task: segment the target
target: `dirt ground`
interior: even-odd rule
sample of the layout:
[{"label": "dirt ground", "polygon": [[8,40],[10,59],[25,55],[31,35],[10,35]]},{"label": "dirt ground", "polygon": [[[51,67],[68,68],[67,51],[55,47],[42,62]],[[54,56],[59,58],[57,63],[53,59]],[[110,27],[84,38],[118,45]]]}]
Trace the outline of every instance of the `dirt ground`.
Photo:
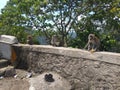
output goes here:
[{"label": "dirt ground", "polygon": [[4,78],[0,80],[0,90],[29,90],[29,83],[27,79],[22,79],[8,78]]},{"label": "dirt ground", "polygon": [[16,72],[16,76],[12,77],[0,77],[0,90],[29,90],[29,85],[30,87],[29,83],[28,79],[30,79],[25,77],[28,75],[28,72],[27,72],[23,70],[17,69]]},{"label": "dirt ground", "polygon": [[[54,72],[47,72],[40,74],[39,75],[32,72],[33,73],[28,72],[24,70],[18,69],[16,69],[16,75],[12,77],[0,77],[0,90],[70,90],[71,86],[69,82],[58,74]],[[50,76],[51,74],[51,78]],[[51,80],[53,81],[50,81]]]}]

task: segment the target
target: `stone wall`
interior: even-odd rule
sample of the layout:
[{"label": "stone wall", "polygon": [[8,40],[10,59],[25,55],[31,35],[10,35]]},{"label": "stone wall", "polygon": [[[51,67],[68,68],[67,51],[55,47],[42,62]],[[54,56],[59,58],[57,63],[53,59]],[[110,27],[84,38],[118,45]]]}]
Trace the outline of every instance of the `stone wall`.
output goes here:
[{"label": "stone wall", "polygon": [[20,68],[26,69],[30,71],[34,71],[34,72],[39,74],[50,71],[54,72],[60,75],[64,78],[70,83],[71,87],[71,89],[69,90],[120,90],[120,55],[119,53],[101,52],[90,53],[90,52],[84,50],[78,49],[69,48],[57,47],[37,45],[25,45],[17,44],[19,45],[14,45],[14,49],[16,50],[17,54],[17,61],[19,61],[18,66]]}]

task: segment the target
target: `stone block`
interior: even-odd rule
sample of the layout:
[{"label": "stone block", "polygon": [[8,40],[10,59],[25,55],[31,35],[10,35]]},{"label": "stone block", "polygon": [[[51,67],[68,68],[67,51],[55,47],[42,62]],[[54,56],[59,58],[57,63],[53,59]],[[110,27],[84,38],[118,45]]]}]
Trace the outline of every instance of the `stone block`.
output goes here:
[{"label": "stone block", "polygon": [[0,59],[0,68],[2,68],[8,66],[9,63],[8,60],[4,59]]},{"label": "stone block", "polygon": [[0,38],[0,42],[4,43],[13,44],[17,44],[18,42],[17,38],[15,36],[5,35],[1,35]]}]

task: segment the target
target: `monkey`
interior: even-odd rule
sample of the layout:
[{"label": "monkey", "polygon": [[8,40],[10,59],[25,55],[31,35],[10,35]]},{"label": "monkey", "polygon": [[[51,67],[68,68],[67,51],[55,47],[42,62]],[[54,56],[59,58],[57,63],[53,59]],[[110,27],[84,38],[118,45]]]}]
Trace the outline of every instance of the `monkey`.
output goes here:
[{"label": "monkey", "polygon": [[88,41],[84,48],[84,49],[88,48],[86,49],[91,52],[99,51],[100,45],[100,39],[96,36],[94,35],[96,34],[89,34],[88,39]]},{"label": "monkey", "polygon": [[51,45],[56,46],[60,46],[61,41],[59,36],[57,35],[53,35],[51,39]]},{"label": "monkey", "polygon": [[32,37],[33,36],[29,35],[27,37],[27,44],[32,45],[33,43]]}]

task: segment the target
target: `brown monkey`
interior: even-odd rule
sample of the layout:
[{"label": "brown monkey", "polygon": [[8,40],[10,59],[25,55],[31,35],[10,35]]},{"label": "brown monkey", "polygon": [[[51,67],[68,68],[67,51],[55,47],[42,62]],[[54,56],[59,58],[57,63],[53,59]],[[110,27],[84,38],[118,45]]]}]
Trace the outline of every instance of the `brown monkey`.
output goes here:
[{"label": "brown monkey", "polygon": [[61,41],[59,36],[55,35],[53,35],[51,39],[51,45],[56,46],[60,46]]},{"label": "brown monkey", "polygon": [[28,35],[27,38],[27,44],[32,45],[33,43],[33,39],[31,35]]},{"label": "brown monkey", "polygon": [[100,43],[100,39],[99,38],[94,35],[96,34],[89,34],[88,39],[88,41],[84,48],[85,50],[87,47],[88,51],[94,52],[95,51],[99,51]]}]

